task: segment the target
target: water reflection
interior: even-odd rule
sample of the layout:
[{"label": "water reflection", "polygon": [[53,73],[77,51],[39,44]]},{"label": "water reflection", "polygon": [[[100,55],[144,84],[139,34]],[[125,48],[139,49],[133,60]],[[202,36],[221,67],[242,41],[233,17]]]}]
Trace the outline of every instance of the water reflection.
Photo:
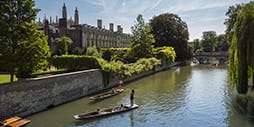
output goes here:
[{"label": "water reflection", "polygon": [[130,118],[130,126],[133,127],[134,127],[134,120],[133,111],[131,111],[129,116]]}]

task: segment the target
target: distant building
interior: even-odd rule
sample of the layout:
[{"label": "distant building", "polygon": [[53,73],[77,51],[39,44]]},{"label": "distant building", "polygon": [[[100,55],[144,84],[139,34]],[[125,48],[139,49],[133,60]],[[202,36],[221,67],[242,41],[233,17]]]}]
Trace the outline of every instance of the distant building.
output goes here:
[{"label": "distant building", "polygon": [[50,21],[44,17],[43,23],[39,22],[41,24],[41,28],[40,29],[44,31],[45,35],[49,36],[48,37],[48,42],[52,52],[54,52],[56,48],[56,44],[55,39],[63,36],[67,36],[71,38],[73,41],[75,46],[79,47],[83,49],[88,47],[91,46],[95,46],[100,48],[105,47],[113,47],[118,48],[129,47],[128,34],[123,33],[123,29],[119,24],[117,27],[117,31],[114,31],[114,24],[112,23],[109,24],[109,30],[102,28],[102,20],[100,19],[97,20],[97,27],[85,24],[79,24],[79,13],[77,8],[75,9],[74,20],[71,18],[67,20],[67,9],[64,3],[62,10],[62,18],[58,19],[57,15],[56,17],[55,23],[52,19],[52,17],[50,17]]}]

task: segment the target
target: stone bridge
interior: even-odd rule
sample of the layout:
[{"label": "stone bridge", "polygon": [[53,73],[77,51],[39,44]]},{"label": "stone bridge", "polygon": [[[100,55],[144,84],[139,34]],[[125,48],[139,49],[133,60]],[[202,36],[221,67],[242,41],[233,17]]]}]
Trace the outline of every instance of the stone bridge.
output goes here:
[{"label": "stone bridge", "polygon": [[215,58],[218,62],[218,64],[225,64],[228,60],[228,58],[229,56],[227,51],[222,51],[224,52],[209,52],[197,53],[193,55],[193,58],[196,58],[200,64],[210,64],[212,62],[212,58]]}]

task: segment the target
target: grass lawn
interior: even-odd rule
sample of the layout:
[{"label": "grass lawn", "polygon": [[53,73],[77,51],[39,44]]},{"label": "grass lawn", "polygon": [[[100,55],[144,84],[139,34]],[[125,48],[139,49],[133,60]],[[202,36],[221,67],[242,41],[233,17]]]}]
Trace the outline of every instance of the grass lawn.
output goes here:
[{"label": "grass lawn", "polygon": [[[10,75],[8,74],[0,74],[0,85],[2,83],[6,83],[10,82]],[[14,75],[14,81],[17,81],[17,79]]]}]

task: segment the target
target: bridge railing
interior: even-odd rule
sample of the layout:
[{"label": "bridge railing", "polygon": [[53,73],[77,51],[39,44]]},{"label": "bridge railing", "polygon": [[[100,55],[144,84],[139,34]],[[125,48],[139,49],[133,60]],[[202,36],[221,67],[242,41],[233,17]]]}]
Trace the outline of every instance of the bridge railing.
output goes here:
[{"label": "bridge railing", "polygon": [[204,52],[200,53],[196,53],[193,55],[194,57],[197,56],[223,56],[228,57],[228,52]]}]

